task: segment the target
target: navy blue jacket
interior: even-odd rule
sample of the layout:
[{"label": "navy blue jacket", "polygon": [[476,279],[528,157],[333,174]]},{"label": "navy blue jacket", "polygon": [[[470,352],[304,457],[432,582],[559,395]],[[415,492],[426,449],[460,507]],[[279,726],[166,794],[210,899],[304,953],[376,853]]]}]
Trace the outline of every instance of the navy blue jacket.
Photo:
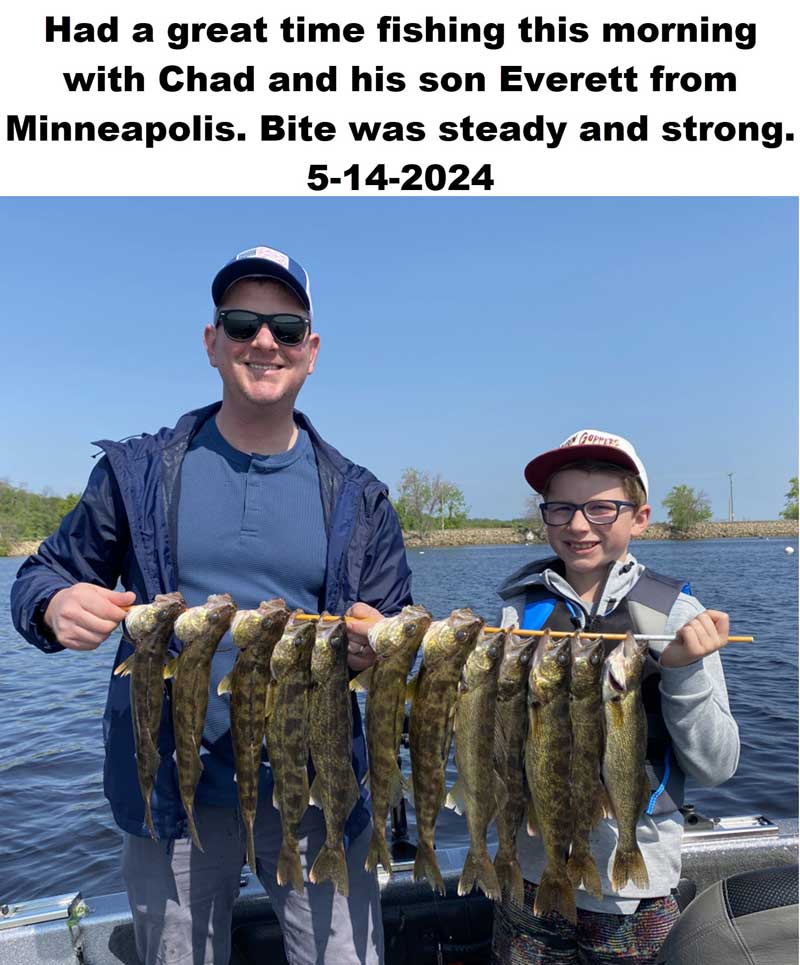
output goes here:
[{"label": "navy blue jacket", "polygon": [[[56,592],[80,581],[114,588],[119,580],[124,588],[136,592],[137,602],[150,602],[158,594],[177,590],[177,525],[181,462],[193,437],[203,422],[219,411],[220,403],[184,414],[175,427],[123,442],[97,442],[105,454],[93,471],[80,502],[59,527],[20,568],[10,596],[14,626],[25,639],[49,654],[63,650],[42,620],[47,605]],[[355,601],[363,601],[389,616],[411,602],[411,577],[397,517],[388,499],[387,487],[367,470],[351,462],[322,440],[304,415],[296,411],[295,421],[309,433],[317,461],[328,544],[324,590],[319,609],[341,614]],[[112,677],[103,721],[105,746],[104,788],[117,824],[125,831],[145,837],[144,808],[136,771],[129,677]],[[160,838],[184,837],[187,832],[185,814],[181,804],[175,764],[170,695],[164,700],[159,747],[161,762],[151,802],[155,827]],[[358,705],[354,700],[354,767],[360,782],[366,770],[366,748]],[[363,796],[347,827],[353,835],[366,826],[368,816]],[[131,653],[131,645],[123,638],[116,656],[115,667]]]}]

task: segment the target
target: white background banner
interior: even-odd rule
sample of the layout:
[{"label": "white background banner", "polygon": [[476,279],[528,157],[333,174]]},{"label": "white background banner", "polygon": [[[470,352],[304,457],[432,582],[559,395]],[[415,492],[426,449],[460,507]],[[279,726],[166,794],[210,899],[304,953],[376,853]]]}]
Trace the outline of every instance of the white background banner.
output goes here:
[{"label": "white background banner", "polygon": [[37,3],[10,6],[0,40],[0,154],[6,194],[257,195],[621,195],[796,194],[800,165],[797,148],[797,5],[772,2],[528,3],[255,3]]}]

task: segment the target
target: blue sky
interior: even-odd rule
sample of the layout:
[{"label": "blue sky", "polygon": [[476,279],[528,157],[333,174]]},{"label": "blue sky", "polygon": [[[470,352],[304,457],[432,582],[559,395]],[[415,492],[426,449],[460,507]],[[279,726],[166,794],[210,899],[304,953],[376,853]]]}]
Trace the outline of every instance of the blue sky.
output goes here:
[{"label": "blue sky", "polygon": [[797,473],[797,199],[756,198],[540,198],[437,199],[0,198],[0,251],[4,313],[2,378],[6,415],[0,426],[0,476],[35,490],[80,491],[92,467],[93,439],[121,437],[173,424],[181,413],[220,397],[219,380],[204,356],[200,334],[211,313],[210,282],[217,269],[237,251],[260,243],[282,248],[309,270],[322,349],[317,370],[305,386],[298,403],[328,440],[387,482],[394,494],[405,466],[439,472],[462,488],[473,516],[521,516],[528,491],[521,472],[528,459],[581,428],[611,430],[632,439],[649,471],[655,520],[666,517],[660,502],[673,485],[685,483],[708,493],[715,518],[727,518],[729,473],[733,471],[735,514],[740,519],[774,518],[783,506],[789,477]]}]

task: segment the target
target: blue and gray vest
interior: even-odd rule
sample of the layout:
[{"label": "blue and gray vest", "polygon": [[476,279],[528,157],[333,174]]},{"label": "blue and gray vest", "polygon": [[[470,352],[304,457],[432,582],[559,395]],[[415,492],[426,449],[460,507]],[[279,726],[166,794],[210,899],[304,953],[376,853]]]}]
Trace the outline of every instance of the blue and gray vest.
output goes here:
[{"label": "blue and gray vest", "polygon": [[[659,657],[648,651],[642,678],[642,697],[648,722],[648,738],[646,767],[652,791],[645,813],[652,815],[667,814],[683,805],[685,777],[674,756],[670,737],[661,712]],[[691,592],[686,582],[645,569],[637,582],[624,598],[606,615],[592,617],[583,628],[583,632],[614,633],[629,632],[658,635],[663,634],[669,613],[681,592]],[[526,606],[521,622],[521,629],[546,629],[571,632],[581,628],[581,620],[571,602],[555,594],[546,585],[526,589]],[[548,568],[559,570],[557,557],[543,561],[536,569],[541,572]],[[612,641],[604,641],[604,648],[606,657],[616,644]]]}]

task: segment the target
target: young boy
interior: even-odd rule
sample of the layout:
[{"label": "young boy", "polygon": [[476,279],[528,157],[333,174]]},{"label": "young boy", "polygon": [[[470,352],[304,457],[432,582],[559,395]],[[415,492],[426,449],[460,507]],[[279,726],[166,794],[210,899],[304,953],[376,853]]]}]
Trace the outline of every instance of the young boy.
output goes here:
[{"label": "young boy", "polygon": [[629,883],[616,893],[609,880],[617,835],[614,819],[602,819],[590,836],[591,851],[600,873],[601,899],[576,889],[577,926],[553,912],[540,917],[533,914],[535,893],[545,862],[541,838],[529,836],[523,827],[518,836],[518,854],[525,882],[523,909],[505,897],[496,910],[493,955],[494,962],[651,962],[679,913],[671,892],[680,877],[684,774],[709,787],[723,782],[735,773],[739,752],[738,728],[731,715],[719,651],[726,643],[730,625],[727,614],[705,609],[690,593],[689,583],[654,574],[629,553],[629,541],[645,532],[650,516],[647,474],[631,443],[613,433],[581,429],[555,449],[535,457],[525,468],[526,481],[545,498],[541,508],[549,543],[557,556],[522,567],[497,590],[504,603],[503,624],[518,622],[522,629],[587,630],[675,635],[671,643],[650,642],[641,691],[648,719],[647,769],[653,793],[637,825],[637,837],[649,877],[649,887],[642,889]]}]

